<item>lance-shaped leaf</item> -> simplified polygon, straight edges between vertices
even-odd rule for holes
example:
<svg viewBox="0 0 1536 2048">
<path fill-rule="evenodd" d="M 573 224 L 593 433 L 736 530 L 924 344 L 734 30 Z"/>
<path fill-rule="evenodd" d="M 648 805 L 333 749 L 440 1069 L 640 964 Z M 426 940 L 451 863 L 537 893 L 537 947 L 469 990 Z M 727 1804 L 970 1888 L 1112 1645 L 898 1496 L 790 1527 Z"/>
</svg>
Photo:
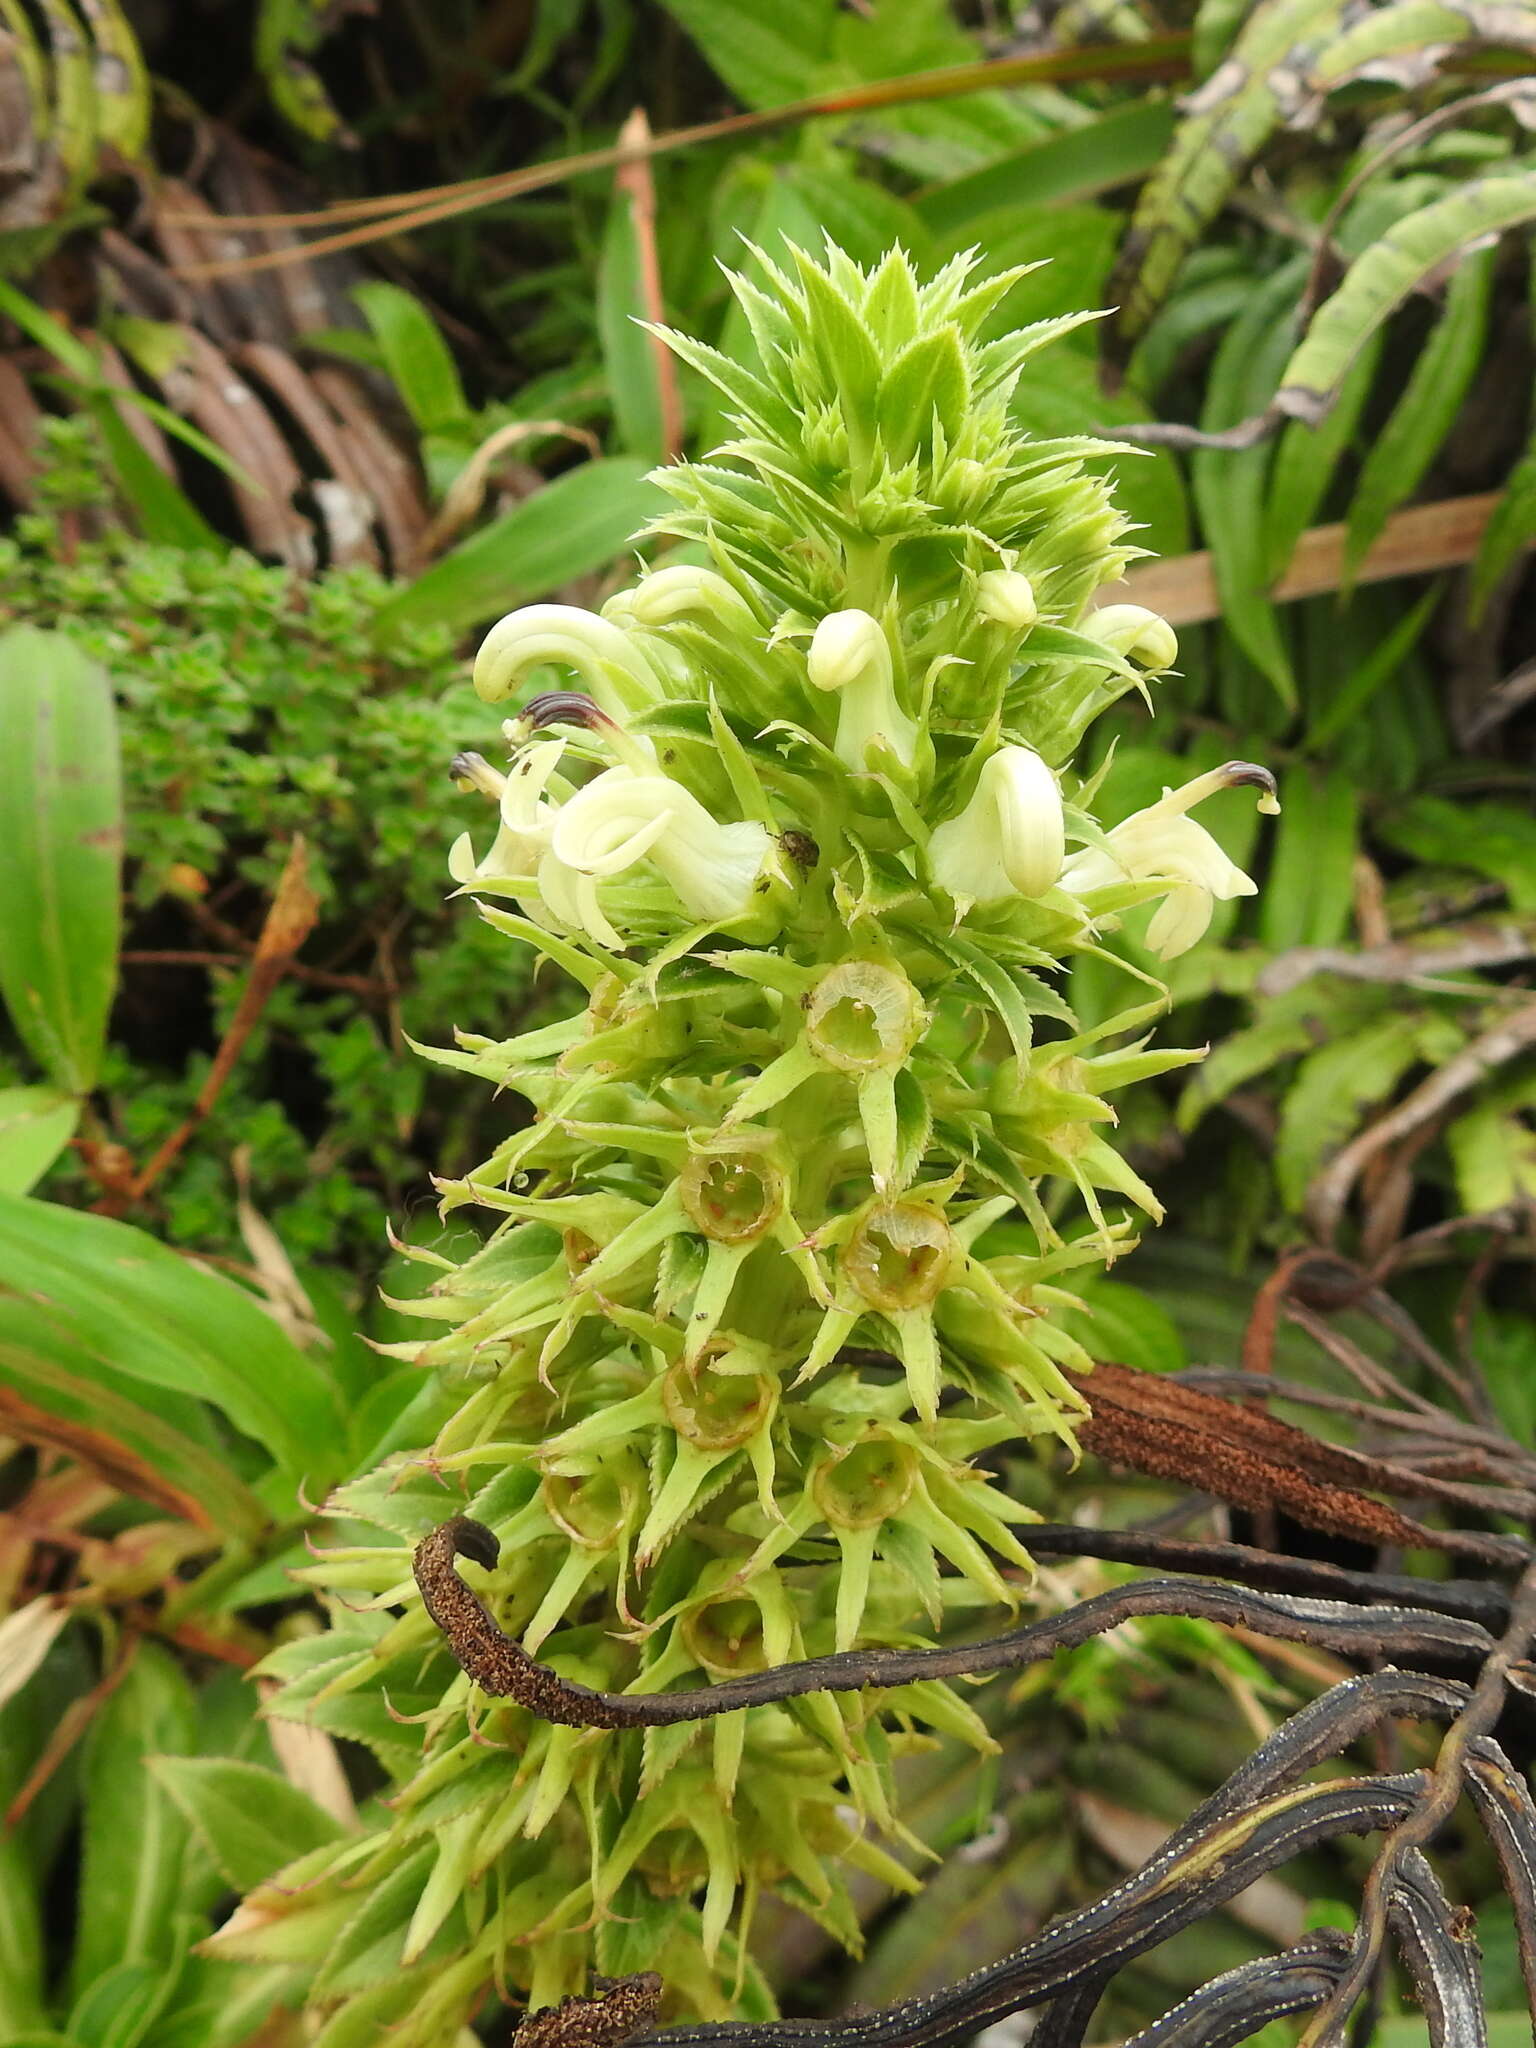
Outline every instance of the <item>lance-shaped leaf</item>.
<svg viewBox="0 0 1536 2048">
<path fill-rule="evenodd" d="M 1506 1893 L 1511 1903 L 1522 1972 L 1532 2013 L 1536 2013 L 1536 1808 L 1525 1776 L 1491 1737 L 1480 1737 L 1469 1744 L 1465 1770 L 1466 1788 L 1498 1859 Z"/>
<path fill-rule="evenodd" d="M 113 696 L 106 674 L 63 634 L 18 626 L 0 638 L 0 814 L 7 820 L 0 841 L 0 992 L 19 1036 L 60 1087 L 79 1095 L 95 1084 L 115 980 L 119 934 L 122 803 Z"/>
<path fill-rule="evenodd" d="M 1251 12 L 1227 59 L 1186 104 L 1186 116 L 1166 157 L 1144 186 L 1106 295 L 1122 309 L 1110 329 L 1112 351 L 1122 360 L 1167 295 L 1190 247 L 1221 207 L 1253 155 L 1308 95 L 1307 70 L 1326 48 L 1341 13 L 1340 0 L 1262 0 Z"/>
<path fill-rule="evenodd" d="M 1536 217 L 1536 171 L 1520 175 L 1498 175 L 1479 180 L 1398 221 L 1351 265 L 1338 289 L 1320 309 L 1285 368 L 1275 400 L 1278 409 L 1300 420 L 1319 421 L 1332 406 L 1352 365 L 1382 323 L 1435 272 L 1462 253 Z"/>
<path fill-rule="evenodd" d="M 1327 45 L 1312 68 L 1311 83 L 1325 91 L 1352 79 L 1370 78 L 1408 88 L 1433 77 L 1449 51 L 1491 43 L 1511 49 L 1536 50 L 1536 18 L 1529 6 L 1491 0 L 1398 0 L 1366 11 Z"/>
<path fill-rule="evenodd" d="M 1381 531 L 1389 515 L 1416 490 L 1454 421 L 1482 356 L 1487 331 L 1493 267 L 1493 252 L 1482 252 L 1461 265 L 1450 280 L 1441 317 L 1416 359 L 1400 398 L 1370 449 L 1352 498 L 1348 517 L 1347 566 L 1352 573 Z"/>
<path fill-rule="evenodd" d="M 327 1476 L 341 1461 L 344 1433 L 332 1386 L 322 1369 L 299 1350 L 249 1294 L 128 1225 L 23 1198 L 0 1196 L 0 1341 L 11 1351 L 35 1337 L 40 1315 L 54 1328 L 76 1371 L 94 1371 L 87 1359 L 101 1360 L 107 1383 L 120 1388 L 124 1377 L 216 1404 L 291 1475 Z"/>
<path fill-rule="evenodd" d="M 1395 1933 L 1428 2024 L 1432 2048 L 1486 2048 L 1487 2034 L 1476 1941 L 1463 1916 L 1456 1916 L 1435 1873 L 1419 1849 L 1407 1848 L 1396 1854 L 1387 1917 Z"/>
</svg>

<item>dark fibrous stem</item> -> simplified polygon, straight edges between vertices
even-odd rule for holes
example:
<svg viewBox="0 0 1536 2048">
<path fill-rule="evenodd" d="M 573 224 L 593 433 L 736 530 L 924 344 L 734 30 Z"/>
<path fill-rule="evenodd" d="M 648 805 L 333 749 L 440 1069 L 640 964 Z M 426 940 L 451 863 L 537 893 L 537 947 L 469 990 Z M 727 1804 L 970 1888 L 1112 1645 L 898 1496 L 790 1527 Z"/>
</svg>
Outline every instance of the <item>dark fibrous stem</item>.
<svg viewBox="0 0 1536 2048">
<path fill-rule="evenodd" d="M 1253 1592 L 1198 1579 L 1158 1578 L 1139 1581 L 1078 1603 L 1065 1612 L 975 1644 L 912 1650 L 854 1650 L 767 1669 L 710 1686 L 652 1695 L 603 1693 L 572 1683 L 533 1659 L 503 1630 L 453 1567 L 459 1553 L 489 1567 L 497 1548 L 492 1532 L 466 1517 L 457 1517 L 434 1530 L 416 1549 L 414 1570 L 424 1602 L 462 1667 L 489 1695 L 510 1698 L 555 1725 L 612 1728 L 676 1725 L 818 1692 L 844 1692 L 900 1686 L 925 1679 L 983 1675 L 1038 1663 L 1142 1614 L 1173 1613 L 1241 1628 L 1280 1640 L 1306 1642 L 1344 1656 L 1454 1659 L 1485 1656 L 1494 1641 L 1480 1624 L 1455 1616 L 1384 1605 L 1353 1607 L 1340 1602 Z"/>
</svg>

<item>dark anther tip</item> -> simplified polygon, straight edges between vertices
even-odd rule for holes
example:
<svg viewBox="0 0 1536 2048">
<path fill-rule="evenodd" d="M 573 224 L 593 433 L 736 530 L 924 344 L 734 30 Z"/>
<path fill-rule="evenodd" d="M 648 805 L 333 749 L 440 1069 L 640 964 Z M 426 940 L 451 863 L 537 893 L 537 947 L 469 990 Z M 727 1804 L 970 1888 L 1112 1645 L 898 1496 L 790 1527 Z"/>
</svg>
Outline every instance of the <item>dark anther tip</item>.
<svg viewBox="0 0 1536 2048">
<path fill-rule="evenodd" d="M 534 696 L 518 713 L 515 721 L 519 729 L 531 733 L 552 725 L 561 724 L 589 730 L 598 730 L 611 726 L 614 722 L 591 698 L 579 692 L 551 691 Z"/>
<path fill-rule="evenodd" d="M 1230 787 L 1258 787 L 1272 797 L 1277 794 L 1276 778 L 1268 768 L 1256 763 L 1234 760 L 1223 765 L 1219 772 Z"/>
</svg>

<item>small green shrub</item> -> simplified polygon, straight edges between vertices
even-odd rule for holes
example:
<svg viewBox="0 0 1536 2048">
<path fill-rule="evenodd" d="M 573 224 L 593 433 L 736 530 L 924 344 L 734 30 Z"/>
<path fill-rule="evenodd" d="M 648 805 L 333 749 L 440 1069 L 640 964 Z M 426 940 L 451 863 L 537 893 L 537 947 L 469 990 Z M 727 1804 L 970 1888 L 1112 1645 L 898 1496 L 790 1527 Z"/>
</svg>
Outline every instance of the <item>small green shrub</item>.
<svg viewBox="0 0 1536 2048">
<path fill-rule="evenodd" d="M 250 1196 L 295 1258 L 372 1266 L 382 1250 L 381 1210 L 399 1217 L 423 1185 L 423 1160 L 477 1156 L 461 1102 L 447 1124 L 418 1063 L 401 1057 L 405 1039 L 449 1011 L 498 1032 L 513 1027 L 532 994 L 526 976 L 500 956 L 493 933 L 447 908 L 443 861 L 452 830 L 440 803 L 448 759 L 494 730 L 440 629 L 375 631 L 389 586 L 366 569 L 335 569 L 304 583 L 243 553 L 200 553 L 146 544 L 114 529 L 80 540 L 77 527 L 107 496 L 82 422 L 53 422 L 42 506 L 0 543 L 0 579 L 12 617 L 62 629 L 112 674 L 119 699 L 127 818 L 128 904 L 121 983 L 90 1138 L 120 1145 L 141 1165 L 188 1114 L 245 981 L 242 955 L 254 942 L 292 839 L 303 834 L 321 914 L 296 971 L 281 982 L 214 1109 L 154 1194 L 156 1224 L 177 1245 L 209 1252 L 239 1251 L 233 1151 L 249 1158 Z M 83 1202 L 100 1194 L 77 1155 L 67 1155 L 41 1192 Z"/>
</svg>

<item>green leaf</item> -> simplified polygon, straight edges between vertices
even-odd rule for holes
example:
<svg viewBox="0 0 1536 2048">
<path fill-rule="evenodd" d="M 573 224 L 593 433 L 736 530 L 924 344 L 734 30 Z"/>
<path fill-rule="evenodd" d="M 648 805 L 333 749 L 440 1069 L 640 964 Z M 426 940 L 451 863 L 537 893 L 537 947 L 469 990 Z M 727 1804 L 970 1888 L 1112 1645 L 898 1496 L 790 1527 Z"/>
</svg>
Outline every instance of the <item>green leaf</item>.
<svg viewBox="0 0 1536 2048">
<path fill-rule="evenodd" d="M 0 637 L 0 815 L 7 821 L 0 842 L 0 989 L 18 1034 L 60 1087 L 74 1094 L 85 1094 L 96 1082 L 115 981 L 119 938 L 122 802 L 114 704 L 109 679 L 66 635 L 18 625 Z"/>
<path fill-rule="evenodd" d="M 1228 58 L 1189 101 L 1169 152 L 1142 188 L 1107 297 L 1121 307 L 1111 332 L 1116 353 L 1126 354 L 1164 300 L 1189 251 L 1219 211 L 1246 165 L 1284 119 L 1287 95 L 1335 30 L 1342 0 L 1262 0 L 1251 8 Z"/>
<path fill-rule="evenodd" d="M 327 0 L 261 0 L 256 15 L 253 53 L 257 70 L 265 82 L 274 107 L 293 127 L 321 142 L 349 139 L 342 121 L 313 65 L 307 60 L 340 18 L 340 11 Z"/>
<path fill-rule="evenodd" d="M 1337 402 L 1317 425 L 1292 420 L 1282 433 L 1273 466 L 1266 505 L 1266 544 L 1269 578 L 1276 582 L 1284 575 L 1303 532 L 1314 523 L 1342 456 L 1348 449 L 1374 377 L 1381 346 L 1379 333 L 1352 367 Z"/>
<path fill-rule="evenodd" d="M 1420 796 L 1379 820 L 1376 830 L 1389 844 L 1426 863 L 1464 867 L 1502 883 L 1515 910 L 1523 914 L 1536 912 L 1536 820 L 1511 806 L 1484 799 L 1474 807 L 1431 796 Z"/>
<path fill-rule="evenodd" d="M 1131 101 L 1100 116 L 995 158 L 979 169 L 931 188 L 914 201 L 916 212 L 930 230 L 943 236 L 962 232 L 980 215 L 1005 208 L 1028 210 L 1089 199 L 1118 186 L 1139 180 L 1152 168 L 1173 136 L 1175 114 L 1169 101 L 1146 98 Z"/>
<path fill-rule="evenodd" d="M 213 1441 L 206 1410 L 191 1398 L 143 1386 L 117 1371 L 109 1355 L 82 1343 L 42 1306 L 0 1287 L 0 1412 L 8 1436 L 65 1452 L 124 1491 L 157 1507 L 162 1513 L 237 1537 L 254 1538 L 267 1526 L 268 1517 L 260 1502 L 230 1469 L 228 1448 Z"/>
<path fill-rule="evenodd" d="M 127 1378 L 212 1402 L 294 1478 L 325 1478 L 338 1469 L 345 1437 L 330 1381 L 321 1368 L 299 1351 L 249 1294 L 126 1224 L 24 1198 L 0 1196 L 0 1340 L 12 1331 L 16 1304 L 41 1303 L 68 1342 L 106 1361 Z"/>
<path fill-rule="evenodd" d="M 34 1086 L 0 1089 L 0 1194 L 25 1195 L 60 1155 L 73 1133 L 81 1111 L 78 1099 L 50 1086 Z"/>
<path fill-rule="evenodd" d="M 129 1961 L 112 1966 L 85 1988 L 77 2000 L 68 2020 L 69 2033 L 87 2048 L 137 2048 L 172 1995 L 179 1973 L 179 1958 L 164 1963 Z"/>
<path fill-rule="evenodd" d="M 1124 1363 L 1148 1371 L 1172 1372 L 1184 1369 L 1190 1362 L 1177 1326 L 1164 1304 L 1138 1287 L 1095 1276 L 1083 1281 L 1074 1281 L 1071 1290 L 1083 1302 L 1086 1313 L 1067 1311 L 1059 1316 L 1060 1325 L 1079 1340 L 1094 1358 Z"/>
<path fill-rule="evenodd" d="M 176 547 L 228 553 L 228 543 L 204 519 L 178 485 L 159 468 L 128 427 L 113 396 L 104 392 L 92 396 L 88 402 L 125 499 L 137 517 L 139 530 L 147 541 Z"/>
<path fill-rule="evenodd" d="M 1294 708 L 1297 689 L 1275 608 L 1266 595 L 1269 578 L 1263 515 L 1271 450 L 1264 444 L 1241 451 L 1201 449 L 1191 459 L 1191 477 L 1202 529 L 1210 551 L 1224 618 L 1241 647 L 1272 682 L 1287 708 Z M 1201 423 L 1207 431 L 1221 431 L 1262 410 L 1268 403 L 1289 350 L 1293 307 L 1303 284 L 1305 258 L 1287 264 L 1253 293 L 1243 314 L 1229 327 L 1212 366 Z"/>
<path fill-rule="evenodd" d="M 1350 266 L 1337 290 L 1320 308 L 1284 370 L 1275 404 L 1295 418 L 1319 420 L 1334 402 L 1350 367 L 1383 322 L 1433 274 L 1470 246 L 1536 218 L 1536 171 L 1520 176 L 1491 176 L 1466 186 L 1396 222 Z"/>
<path fill-rule="evenodd" d="M 1310 726 L 1305 747 L 1310 754 L 1324 751 L 1358 718 L 1383 684 L 1395 676 L 1410 656 L 1441 597 L 1440 587 L 1432 585 L 1397 621 L 1391 631 L 1349 675 L 1342 688 Z"/>
<path fill-rule="evenodd" d="M 1314 1172 L 1354 1134 L 1363 1112 L 1383 1100 L 1413 1064 L 1433 1055 L 1424 1043 L 1426 1020 L 1419 1014 L 1390 1013 L 1367 1027 L 1328 1043 L 1304 1059 L 1283 1105 L 1275 1157 L 1276 1177 L 1287 1205 L 1299 1209 Z M 1449 1023 L 1444 1026 L 1454 1044 L 1457 1034 Z M 1439 1048 L 1440 1056 L 1448 1056 L 1451 1046 Z"/>
<path fill-rule="evenodd" d="M 1371 72 L 1400 86 L 1432 78 L 1448 50 L 1486 42 L 1509 48 L 1536 49 L 1536 19 L 1525 6 L 1480 7 L 1455 0 L 1397 0 L 1362 13 L 1319 57 L 1313 69 L 1311 83 L 1324 90 Z"/>
<path fill-rule="evenodd" d="M 194 1747 L 196 1735 L 195 1697 L 176 1659 L 157 1643 L 141 1640 L 126 1673 L 93 1720 L 85 1752 L 81 1863 L 75 1947 L 71 1967 L 72 1994 L 76 1997 L 120 1963 L 168 1963 L 175 1949 L 175 1918 L 189 1833 L 186 1821 L 146 1768 L 149 1755 Z"/>
<path fill-rule="evenodd" d="M 375 280 L 354 287 L 352 297 L 362 311 L 378 343 L 386 368 L 415 424 L 423 434 L 450 434 L 473 427 L 473 414 L 464 393 L 455 362 L 435 322 L 414 295 L 393 284 Z"/>
<path fill-rule="evenodd" d="M 1493 267 L 1493 251 L 1478 252 L 1456 270 L 1447 288 L 1443 314 L 1415 361 L 1404 391 L 1368 453 L 1348 513 L 1347 566 L 1352 572 L 1381 531 L 1389 515 L 1416 490 L 1457 415 L 1482 356 L 1487 330 Z"/>
<path fill-rule="evenodd" d="M 195 1833 L 203 1841 L 222 1876 L 239 1891 L 250 1891 L 293 1858 L 342 1838 L 342 1825 L 282 1775 L 256 1764 L 219 1757 L 158 1756 L 152 1760 L 151 1769 Z"/>
<path fill-rule="evenodd" d="M 945 327 L 910 344 L 886 370 L 879 386 L 876 415 L 894 462 L 901 462 L 929 434 L 935 414 L 949 437 L 956 435 L 969 400 L 969 379 L 958 333 Z"/>
<path fill-rule="evenodd" d="M 1533 438 L 1506 482 L 1505 489 L 1486 528 L 1470 578 L 1470 608 L 1474 619 L 1478 617 L 1516 558 L 1536 537 L 1536 438 Z"/>
<path fill-rule="evenodd" d="M 8 1830 L 0 1838 L 0 2039 L 11 2042 L 31 2028 L 40 2028 L 46 2020 L 42 1975 L 44 1948 L 38 1891 L 40 1878 L 23 1838 Z"/>
<path fill-rule="evenodd" d="M 608 564 L 662 506 L 661 495 L 643 465 L 629 459 L 607 458 L 587 462 L 561 475 L 516 508 L 467 539 L 390 600 L 377 614 L 377 631 L 384 640 L 400 628 L 440 624 L 456 635 L 505 611 L 536 600 L 573 578 Z"/>
<path fill-rule="evenodd" d="M 769 11 L 745 5 L 723 6 L 719 0 L 665 0 L 666 7 L 732 91 L 750 107 L 762 108 L 792 102 L 818 90 L 819 73 L 829 58 L 837 11 L 836 0 L 782 0 Z"/>
<path fill-rule="evenodd" d="M 1333 946 L 1346 936 L 1354 892 L 1354 864 L 1358 847 L 1359 799 L 1354 783 L 1342 769 L 1297 766 L 1285 771 L 1280 787 L 1282 810 L 1277 824 L 1271 868 L 1260 894 L 1260 931 L 1264 943 L 1276 951 L 1298 945 Z"/>
<path fill-rule="evenodd" d="M 294 2002 L 294 1974 L 282 1966 L 261 1967 L 192 1955 L 184 1967 L 171 2005 L 158 2017 L 146 2048 L 248 2048 L 273 2021 L 274 2009 Z"/>
</svg>

